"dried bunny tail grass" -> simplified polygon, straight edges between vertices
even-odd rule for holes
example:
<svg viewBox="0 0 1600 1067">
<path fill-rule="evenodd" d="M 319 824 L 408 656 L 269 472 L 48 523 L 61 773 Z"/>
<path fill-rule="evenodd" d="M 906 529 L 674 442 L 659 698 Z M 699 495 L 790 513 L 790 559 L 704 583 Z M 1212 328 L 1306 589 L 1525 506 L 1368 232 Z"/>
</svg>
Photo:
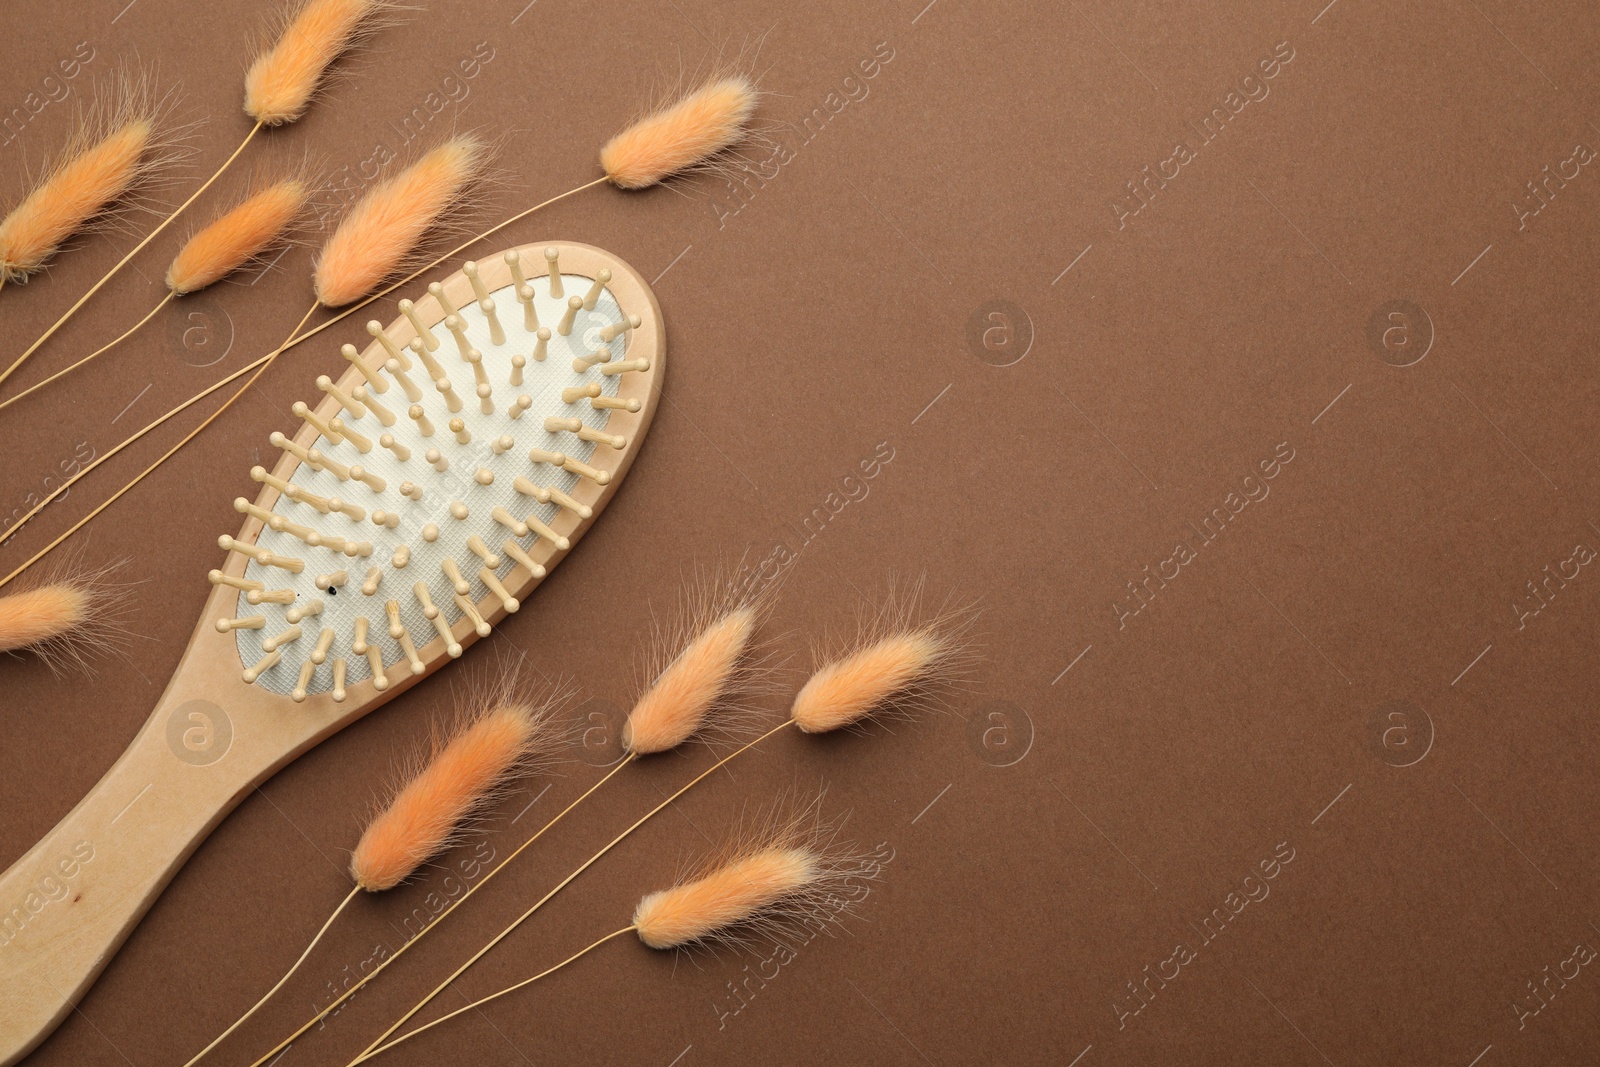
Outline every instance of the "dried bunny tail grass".
<svg viewBox="0 0 1600 1067">
<path fill-rule="evenodd" d="M 537 680 L 530 681 L 526 658 L 509 654 L 498 646 L 492 658 L 454 669 L 451 687 L 451 702 L 455 707 L 485 709 L 519 706 L 529 708 L 536 729 L 515 771 L 515 777 L 527 777 L 547 774 L 566 759 L 577 728 L 569 715 L 580 699 L 580 687 L 566 677 L 550 677 L 539 671 Z M 461 825 L 463 830 L 478 830 L 477 819 L 483 812 L 479 809 Z M 410 769 L 414 774 L 422 762 L 419 755 Z M 433 744 L 436 750 L 441 743 L 435 738 Z"/>
<path fill-rule="evenodd" d="M 618 187 L 631 190 L 642 189 L 705 166 L 746 138 L 760 95 L 749 75 L 719 72 L 689 92 L 681 92 L 642 117 L 607 142 L 600 152 L 600 162 L 607 178 Z"/>
<path fill-rule="evenodd" d="M 750 945 L 759 942 L 785 942 L 805 928 L 808 933 L 832 927 L 864 893 L 865 886 L 882 870 L 865 853 L 836 841 L 844 819 L 823 820 L 820 795 L 802 805 L 788 795 L 737 824 L 724 847 L 669 889 L 652 893 L 641 899 L 632 919 L 641 940 L 651 948 L 713 947 L 717 944 Z"/>
<path fill-rule="evenodd" d="M 509 691 L 493 696 L 476 716 L 443 742 L 435 736 L 431 757 L 394 795 L 385 808 L 368 825 L 351 857 L 351 874 L 360 887 L 372 892 L 388 889 L 410 877 L 426 860 L 455 842 L 467 822 L 482 811 L 509 780 L 550 749 L 549 723 L 554 713 L 554 702 L 535 703 L 518 699 Z"/>
<path fill-rule="evenodd" d="M 0 222 L 0 280 L 21 282 L 43 269 L 69 238 L 84 231 L 93 223 L 112 223 L 118 209 L 131 205 L 166 171 L 183 158 L 182 129 L 173 130 L 168 120 L 175 105 L 175 95 L 155 92 L 150 75 L 120 71 L 109 88 L 98 91 L 94 103 L 76 119 L 76 129 L 62 153 L 24 200 Z"/>
<path fill-rule="evenodd" d="M 187 294 L 210 285 L 243 266 L 259 259 L 286 234 L 305 209 L 310 193 L 309 185 L 299 177 L 291 177 L 266 185 L 188 239 L 170 265 L 166 277 L 166 285 L 174 293 Z"/>
<path fill-rule="evenodd" d="M 332 62 L 383 23 L 382 15 L 392 11 L 395 5 L 385 0 L 305 0 L 286 21 L 275 43 L 256 58 L 246 75 L 244 111 L 263 125 L 276 126 L 294 122 L 305 114 Z"/>
<path fill-rule="evenodd" d="M 714 740 L 733 740 L 747 733 L 754 710 L 748 703 L 752 695 L 770 688 L 775 666 L 769 655 L 755 646 L 754 638 L 771 600 L 771 587 L 751 591 L 718 568 L 687 583 L 682 605 L 667 622 L 655 618 L 644 675 L 649 680 L 626 721 L 622 737 L 623 747 L 634 756 L 668 751 L 698 734 Z"/>
<path fill-rule="evenodd" d="M 882 868 L 881 858 L 833 843 L 839 822 L 825 823 L 819 817 L 820 796 L 800 809 L 782 797 L 751 832 L 735 832 L 724 852 L 672 887 L 643 897 L 629 925 L 605 935 L 557 963 L 524 980 L 460 1007 L 395 1038 L 393 1034 L 541 906 L 537 903 L 350 1062 L 352 1067 L 465 1013 L 471 1012 L 555 973 L 608 942 L 633 932 L 648 946 L 659 949 L 714 949 L 719 945 L 750 946 L 757 940 L 800 943 L 832 928 L 853 905 L 864 899 Z"/>
<path fill-rule="evenodd" d="M 976 606 L 947 603 L 930 613 L 923 610 L 924 581 L 920 578 L 907 589 L 897 589 L 892 580 L 884 603 L 862 619 L 856 637 L 840 652 L 817 658 L 823 662 L 795 697 L 790 718 L 805 733 L 828 732 L 858 723 L 870 716 L 892 714 L 907 716 L 940 704 L 943 690 L 967 677 L 975 657 L 970 635 L 978 614 Z"/>
<path fill-rule="evenodd" d="M 467 700 L 457 700 L 458 706 L 478 706 L 487 709 L 484 719 L 508 708 L 533 708 L 534 735 L 524 747 L 519 770 L 530 772 L 554 761 L 555 735 L 547 726 L 559 707 L 571 703 L 574 693 L 573 686 L 563 683 L 545 686 L 532 704 L 518 704 L 517 697 L 523 688 L 515 670 L 500 666 L 490 676 L 473 671 L 466 684 L 471 693 Z M 294 976 L 348 905 L 363 889 L 386 888 L 358 882 L 323 924 L 295 962 L 257 1002 L 188 1061 L 183 1067 L 192 1067 L 253 1016 Z M 364 976 L 345 996 L 360 988 L 414 943 L 414 938 Z M 470 814 L 451 831 L 459 832 L 463 823 L 474 817 Z M 275 1049 L 258 1062 L 264 1062 L 279 1051 Z M 463 900 L 463 896 L 445 911 L 445 915 Z M 416 937 L 421 937 L 434 924 L 430 923 Z M 345 997 L 340 997 L 330 1008 L 342 1002 Z M 470 897 L 476 885 L 465 894 Z M 476 724 L 461 733 L 469 733 Z M 434 923 L 445 917 L 439 914 Z"/>
<path fill-rule="evenodd" d="M 762 911 L 809 887 L 815 876 L 814 856 L 805 849 L 771 848 L 752 852 L 691 882 L 650 894 L 640 901 L 632 919 L 641 940 L 651 948 L 668 949 L 704 940 L 721 930 L 749 920 Z"/>
<path fill-rule="evenodd" d="M 77 554 L 59 565 L 53 575 L 28 588 L 0 597 L 0 652 L 29 651 L 39 656 L 58 677 L 71 668 L 91 672 L 93 659 L 125 651 L 130 637 L 125 621 L 131 605 L 128 586 L 113 580 L 123 564 L 119 561 L 90 567 Z"/>
<path fill-rule="evenodd" d="M 352 302 L 369 292 L 400 267 L 422 239 L 479 179 L 490 156 L 486 144 L 474 135 L 457 135 L 429 152 L 395 176 L 374 187 L 350 210 L 323 248 L 315 269 L 315 289 L 320 304 L 332 308 Z"/>
<path fill-rule="evenodd" d="M 624 727 L 622 741 L 628 752 L 640 755 L 660 752 L 676 747 L 698 731 L 726 690 L 752 639 L 757 621 L 754 611 L 744 606 L 728 612 L 697 633 L 636 703 Z"/>
</svg>

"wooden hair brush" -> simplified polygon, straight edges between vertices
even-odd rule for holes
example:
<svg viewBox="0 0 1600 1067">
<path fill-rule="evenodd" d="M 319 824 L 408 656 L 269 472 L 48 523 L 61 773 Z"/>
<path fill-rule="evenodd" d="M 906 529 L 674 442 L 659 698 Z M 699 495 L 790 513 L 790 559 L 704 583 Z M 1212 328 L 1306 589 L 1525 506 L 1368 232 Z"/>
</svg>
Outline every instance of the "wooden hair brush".
<svg viewBox="0 0 1600 1067">
<path fill-rule="evenodd" d="M 343 376 L 317 378 L 321 403 L 293 405 L 300 430 L 271 438 L 284 451 L 274 470 L 252 469 L 259 495 L 233 502 L 246 519 L 238 535 L 218 539 L 228 556 L 177 671 L 147 722 L 122 757 L 69 815 L 0 878 L 0 1063 L 13 1063 L 37 1045 L 68 1013 L 188 855 L 248 792 L 301 753 L 453 659 L 522 601 L 592 523 L 626 473 L 654 414 L 664 370 L 664 330 L 655 296 L 635 270 L 595 247 L 566 243 L 527 245 L 464 268 L 407 301 L 388 328 L 370 321 L 365 351 L 345 344 Z"/>
</svg>

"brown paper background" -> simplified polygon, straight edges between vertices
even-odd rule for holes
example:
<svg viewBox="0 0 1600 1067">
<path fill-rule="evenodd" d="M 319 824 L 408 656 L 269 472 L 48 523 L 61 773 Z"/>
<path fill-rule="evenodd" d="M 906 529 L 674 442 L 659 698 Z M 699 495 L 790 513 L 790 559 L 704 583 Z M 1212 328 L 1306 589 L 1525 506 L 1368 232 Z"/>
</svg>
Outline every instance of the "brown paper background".
<svg viewBox="0 0 1600 1067">
<path fill-rule="evenodd" d="M 665 957 L 627 940 L 388 1057 L 388 1063 L 1014 1063 L 1551 1064 L 1595 1057 L 1597 975 L 1548 980 L 1542 1010 L 1527 985 L 1597 940 L 1592 703 L 1598 577 L 1587 566 L 1520 628 L 1514 605 L 1579 545 L 1600 546 L 1594 234 L 1600 175 L 1590 163 L 1520 230 L 1515 203 L 1580 144 L 1600 147 L 1599 29 L 1586 3 L 1494 0 L 1172 3 L 568 3 L 431 3 L 378 35 L 303 122 L 271 134 L 193 213 L 203 221 L 256 167 L 313 157 L 334 174 L 402 141 L 394 126 L 483 41 L 494 55 L 419 139 L 474 126 L 501 138 L 504 177 L 486 220 L 591 178 L 596 147 L 660 84 L 759 37 L 764 105 L 786 160 L 774 173 L 635 195 L 597 188 L 513 227 L 489 247 L 559 237 L 611 249 L 655 281 L 674 355 L 663 408 L 627 484 L 594 532 L 488 646 L 578 682 L 594 710 L 628 705 L 636 652 L 694 567 L 796 552 L 770 630 L 801 680 L 811 641 L 898 575 L 926 574 L 932 595 L 981 598 L 985 652 L 977 684 L 943 717 L 820 741 L 782 735 L 639 832 L 458 984 L 471 997 L 524 977 L 626 921 L 638 894 L 664 884 L 749 802 L 826 785 L 828 811 L 852 814 L 846 836 L 895 855 L 857 917 L 763 982 L 756 957 Z M 272 984 L 345 891 L 344 859 L 376 791 L 493 651 L 489 647 L 302 757 L 237 808 L 184 868 L 67 1022 L 32 1058 L 37 1063 L 181 1063 Z M 294 351 L 223 421 L 74 539 L 91 561 L 127 555 L 138 602 L 133 658 L 57 679 L 29 658 L 3 663 L 6 743 L 0 747 L 0 855 L 17 858 L 90 788 L 135 733 L 181 655 L 252 462 L 361 320 Z M 97 451 L 278 340 L 306 306 L 310 250 L 298 248 L 267 272 L 201 293 L 63 388 L 0 414 L 0 512 L 23 506 L 75 451 Z M 96 56 L 69 86 L 73 102 L 121 62 L 155 65 L 199 127 L 181 195 L 247 128 L 237 104 L 261 5 L 98 0 L 8 13 L 0 103 L 13 110 L 84 40 Z M 703 749 L 631 769 L 281 1064 L 343 1063 L 494 930 L 710 757 Z M 244 1064 L 293 1027 L 452 873 L 437 869 L 415 886 L 355 906 L 291 986 L 212 1059 Z M 186 223 L 165 234 L 12 381 L 29 384 L 108 339 L 151 305 Z M 38 280 L 0 293 L 5 354 L 17 353 L 133 242 L 126 234 L 85 239 Z M 1295 58 L 1121 230 L 1110 201 L 1162 160 L 1282 41 Z M 1114 607 L 1281 445 L 1294 459 L 1122 629 Z M 0 550 L 0 569 L 24 559 L 181 435 L 175 423 L 102 468 Z M 581 761 L 508 797 L 483 841 L 502 852 L 594 779 Z M 0 185 L 7 204 L 72 124 L 63 101 L 0 140 Z M 1420 363 L 1391 367 L 1367 341 L 1368 319 L 1395 299 L 1423 308 L 1434 338 Z M 1195 930 L 1284 841 L 1294 858 L 1212 943 Z M 1181 941 L 1197 953 L 1140 1011 L 1129 985 L 1160 969 Z M 894 459 L 823 527 L 805 519 L 863 487 L 847 477 L 883 443 Z"/>
</svg>

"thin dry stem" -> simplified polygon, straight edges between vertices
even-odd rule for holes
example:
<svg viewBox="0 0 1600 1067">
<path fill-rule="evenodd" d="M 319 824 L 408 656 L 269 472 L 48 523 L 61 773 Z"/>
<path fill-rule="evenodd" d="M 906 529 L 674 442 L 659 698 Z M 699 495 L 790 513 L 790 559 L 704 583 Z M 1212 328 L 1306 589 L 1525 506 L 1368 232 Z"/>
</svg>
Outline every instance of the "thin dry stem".
<svg viewBox="0 0 1600 1067">
<path fill-rule="evenodd" d="M 523 988 L 565 967 L 606 943 L 634 931 L 636 927 L 630 925 L 603 936 L 560 962 L 522 981 L 466 1005 L 403 1035 L 385 1045 L 368 1050 L 346 1065 L 352 1067 L 369 1060 L 403 1042 L 466 1012 L 475 1010 L 490 1002 Z"/>
<path fill-rule="evenodd" d="M 448 907 L 425 926 L 411 940 L 406 942 L 332 1002 L 254 1062 L 250 1067 L 260 1067 L 314 1025 L 336 1009 L 429 933 L 475 893 L 486 885 L 512 861 L 634 760 L 633 756 L 626 756 L 577 798 L 502 860 Z"/>
<path fill-rule="evenodd" d="M 40 390 L 108 352 L 130 337 L 148 323 L 175 298 L 176 294 L 169 291 L 146 315 L 116 338 L 87 356 L 28 388 L 0 402 L 0 411 L 5 408 Z"/>
<path fill-rule="evenodd" d="M 280 990 L 299 969 L 339 916 L 361 891 L 360 886 L 354 886 L 323 924 L 299 957 L 272 988 L 267 991 L 260 999 L 231 1025 L 188 1061 L 183 1067 L 192 1067 L 250 1018 Z"/>
<path fill-rule="evenodd" d="M 79 480 L 132 444 L 190 406 L 264 364 L 277 353 L 270 353 L 242 367 L 176 406 L 91 462 L 61 484 L 0 535 L 0 545 L 8 540 L 47 505 L 65 493 Z M 63 541 L 79 527 L 75 526 L 5 577 L 0 579 L 0 588 L 4 587 Z"/>
<path fill-rule="evenodd" d="M 131 481 L 73 525 L 0 581 L 1 589 L 132 489 L 219 417 L 253 385 L 284 350 L 281 345 L 269 355 L 230 376 L 205 392 L 211 392 L 240 376 L 253 367 L 257 368 L 242 386 L 198 426 Z M 194 401 L 193 399 L 174 409 L 162 418 L 80 471 L 39 504 L 0 537 L 0 543 L 7 539 L 44 505 L 101 462 Z M 314 303 L 294 329 L 299 330 L 320 305 Z"/>
</svg>

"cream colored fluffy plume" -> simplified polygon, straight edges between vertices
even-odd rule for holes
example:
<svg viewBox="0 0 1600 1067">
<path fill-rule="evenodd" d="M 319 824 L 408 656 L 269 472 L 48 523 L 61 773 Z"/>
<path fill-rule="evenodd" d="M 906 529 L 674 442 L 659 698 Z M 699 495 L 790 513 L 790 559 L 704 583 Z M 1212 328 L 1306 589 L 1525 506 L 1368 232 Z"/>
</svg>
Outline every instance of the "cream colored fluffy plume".
<svg viewBox="0 0 1600 1067">
<path fill-rule="evenodd" d="M 374 892 L 391 888 L 409 878 L 424 862 L 449 846 L 514 777 L 533 772 L 549 764 L 563 739 L 554 721 L 559 707 L 569 700 L 564 689 L 534 701 L 518 697 L 514 675 L 476 702 L 481 709 L 446 739 L 434 738 L 431 755 L 399 787 L 383 810 L 369 823 L 352 855 L 351 874 L 361 888 Z"/>
<path fill-rule="evenodd" d="M 873 856 L 833 844 L 837 823 L 823 823 L 818 816 L 819 799 L 798 810 L 781 799 L 751 832 L 736 832 L 724 852 L 674 887 L 647 895 L 637 906 L 632 923 L 596 940 L 566 958 L 521 981 L 457 1008 L 396 1038 L 391 1035 L 465 971 L 463 967 L 346 1066 L 354 1067 L 426 1032 L 546 978 L 615 939 L 634 931 L 650 948 L 708 948 L 718 944 L 740 944 L 760 938 L 781 943 L 798 930 L 827 931 L 864 897 L 882 868 Z M 470 960 L 467 967 L 515 929 L 515 923 Z"/>
<path fill-rule="evenodd" d="M 729 577 L 715 572 L 690 587 L 679 610 L 667 624 L 656 623 L 645 674 L 649 680 L 625 723 L 622 738 L 624 749 L 638 756 L 667 751 L 698 735 L 728 740 L 741 734 L 747 726 L 748 710 L 742 702 L 769 683 L 773 665 L 753 645 L 770 596 L 741 592 Z"/>
<path fill-rule="evenodd" d="M 187 294 L 210 285 L 243 266 L 260 258 L 283 239 L 305 208 L 310 192 L 307 182 L 297 177 L 267 184 L 188 239 L 170 265 L 166 277 L 167 288 L 178 294 Z"/>
<path fill-rule="evenodd" d="M 255 59 L 245 78 L 245 113 L 264 125 L 276 126 L 298 121 L 309 107 L 328 69 L 339 56 L 354 46 L 394 6 L 386 0 L 306 0 L 295 8 L 274 44 Z"/>
<path fill-rule="evenodd" d="M 737 74 L 713 76 L 698 87 L 656 108 L 613 137 L 601 150 L 600 161 L 607 178 L 621 189 L 641 189 L 707 165 L 745 139 L 760 95 L 749 77 Z"/>
<path fill-rule="evenodd" d="M 978 614 L 974 607 L 948 605 L 924 617 L 921 580 L 902 593 L 892 586 L 883 605 L 864 619 L 854 640 L 846 646 L 847 650 L 822 659 L 823 663 L 795 697 L 790 718 L 805 733 L 831 732 L 884 713 L 907 714 L 937 703 L 941 688 L 964 678 L 973 659 L 968 637 Z"/>
<path fill-rule="evenodd" d="M 855 847 L 835 843 L 842 820 L 823 821 L 820 796 L 803 806 L 783 796 L 772 805 L 739 822 L 718 854 L 707 858 L 671 888 L 649 894 L 640 901 L 632 919 L 641 940 L 652 948 L 707 947 L 714 943 L 780 942 L 803 926 L 816 930 L 835 925 L 864 894 L 880 868 Z"/>
<path fill-rule="evenodd" d="M 28 652 L 38 655 L 58 676 L 70 668 L 92 670 L 92 659 L 126 650 L 130 635 L 125 624 L 130 605 L 127 586 L 114 581 L 120 562 L 93 567 L 74 557 L 59 566 L 54 575 L 29 587 L 0 596 L 0 652 Z"/>
<path fill-rule="evenodd" d="M 383 280 L 401 268 L 427 234 L 481 176 L 490 155 L 486 144 L 472 135 L 459 135 L 431 150 L 401 172 L 371 189 L 346 215 L 323 248 L 316 265 L 314 281 L 318 302 L 331 308 L 351 303 L 377 288 Z"/>
<path fill-rule="evenodd" d="M 0 280 L 22 282 L 44 268 L 69 238 L 85 233 L 92 225 L 110 222 L 120 210 L 132 205 L 168 169 L 183 157 L 182 130 L 170 126 L 173 96 L 156 93 L 148 77 L 122 72 L 76 120 L 76 129 L 56 161 L 22 201 L 0 223 Z"/>
</svg>

